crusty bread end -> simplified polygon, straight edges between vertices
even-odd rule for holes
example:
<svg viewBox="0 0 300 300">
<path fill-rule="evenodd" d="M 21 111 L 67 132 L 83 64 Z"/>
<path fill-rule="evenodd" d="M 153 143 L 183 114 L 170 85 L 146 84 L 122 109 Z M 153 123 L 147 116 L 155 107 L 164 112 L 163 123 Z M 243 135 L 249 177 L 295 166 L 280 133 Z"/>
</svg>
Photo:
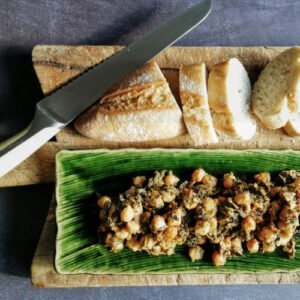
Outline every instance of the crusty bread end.
<svg viewBox="0 0 300 300">
<path fill-rule="evenodd" d="M 117 84 L 99 102 L 84 113 L 75 121 L 74 126 L 78 132 L 87 137 L 100 140 L 122 142 L 122 141 L 133 142 L 159 140 L 175 137 L 186 133 L 186 129 L 184 125 L 181 111 L 171 91 L 167 82 L 158 66 L 155 62 L 150 62 L 141 68 L 130 74 Z"/>
<path fill-rule="evenodd" d="M 261 73 L 257 81 L 254 86 L 252 96 L 252 103 L 253 111 L 261 121 L 267 128 L 274 129 L 282 127 L 288 122 L 291 113 L 294 113 L 300 110 L 300 47 L 293 47 L 283 52 L 270 62 Z"/>
</svg>

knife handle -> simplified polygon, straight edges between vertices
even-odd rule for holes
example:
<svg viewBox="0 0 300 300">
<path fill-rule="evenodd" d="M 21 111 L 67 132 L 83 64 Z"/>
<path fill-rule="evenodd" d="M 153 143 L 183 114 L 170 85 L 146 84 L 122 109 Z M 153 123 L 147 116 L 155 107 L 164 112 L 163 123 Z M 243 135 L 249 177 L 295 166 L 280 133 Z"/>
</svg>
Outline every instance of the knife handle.
<svg viewBox="0 0 300 300">
<path fill-rule="evenodd" d="M 16 135 L 1 143 L 0 146 L 0 177 L 4 175 L 14 168 L 27 158 L 55 135 L 63 126 L 63 124 L 56 121 L 52 118 L 47 115 L 37 108 L 35 114 L 34 118 L 30 125 L 25 129 Z"/>
</svg>

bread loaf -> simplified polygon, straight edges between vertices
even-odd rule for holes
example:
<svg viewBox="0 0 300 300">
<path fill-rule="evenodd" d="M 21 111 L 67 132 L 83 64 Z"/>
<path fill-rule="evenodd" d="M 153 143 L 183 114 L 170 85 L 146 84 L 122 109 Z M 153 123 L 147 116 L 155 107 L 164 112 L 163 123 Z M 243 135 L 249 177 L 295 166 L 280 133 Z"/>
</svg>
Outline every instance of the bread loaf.
<svg viewBox="0 0 300 300">
<path fill-rule="evenodd" d="M 198 65 L 193 65 L 183 66 L 180 68 L 179 79 L 179 86 L 184 120 L 188 131 L 196 146 L 199 145 L 219 142 L 214 128 L 208 103 L 207 84 L 207 72 L 205 64 L 203 63 Z"/>
<path fill-rule="evenodd" d="M 261 73 L 256 83 L 255 83 L 252 95 L 252 101 L 253 111 L 267 128 L 274 129 L 282 127 L 288 122 L 291 113 L 294 113 L 300 110 L 300 48 L 294 47 L 283 52 L 270 62 Z"/>
<path fill-rule="evenodd" d="M 171 91 L 167 82 L 158 66 L 155 62 L 150 62 L 127 76 L 120 82 L 113 87 L 99 102 L 84 113 L 75 121 L 74 126 L 78 132 L 87 137 L 104 141 L 129 142 L 150 141 L 166 139 L 178 136 L 186 133 L 186 129 L 184 125 L 181 111 Z"/>
</svg>

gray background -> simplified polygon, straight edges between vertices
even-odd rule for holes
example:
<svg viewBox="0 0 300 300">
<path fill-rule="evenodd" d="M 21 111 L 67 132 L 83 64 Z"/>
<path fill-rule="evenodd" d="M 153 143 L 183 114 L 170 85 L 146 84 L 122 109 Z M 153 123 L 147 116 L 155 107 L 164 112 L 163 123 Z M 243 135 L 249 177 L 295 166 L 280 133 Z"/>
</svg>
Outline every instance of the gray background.
<svg viewBox="0 0 300 300">
<path fill-rule="evenodd" d="M 131 0 L 116 1 L 84 0 L 80 1 L 46 0 L 0 0 L 0 135 L 1 139 L 15 133 L 26 125 L 32 117 L 35 103 L 42 95 L 31 64 L 31 50 L 35 44 L 127 44 L 183 9 L 197 2 L 196 0 L 175 1 L 157 0 Z M 163 287 L 68 289 L 42 289 L 32 287 L 30 281 L 30 264 L 47 212 L 54 185 L 35 186 L 0 189 L 0 299 L 76 299 L 87 298 L 120 299 L 124 298 L 133 299 L 172 299 L 180 298 L 191 299 L 196 298 L 210 299 L 280 299 L 284 298 L 295 299 L 300 297 L 300 286 L 210 286 L 188 287 Z M 282 0 L 215 0 L 212 13 L 205 22 L 176 44 L 197 46 L 204 45 L 300 45 L 300 1 Z"/>
</svg>

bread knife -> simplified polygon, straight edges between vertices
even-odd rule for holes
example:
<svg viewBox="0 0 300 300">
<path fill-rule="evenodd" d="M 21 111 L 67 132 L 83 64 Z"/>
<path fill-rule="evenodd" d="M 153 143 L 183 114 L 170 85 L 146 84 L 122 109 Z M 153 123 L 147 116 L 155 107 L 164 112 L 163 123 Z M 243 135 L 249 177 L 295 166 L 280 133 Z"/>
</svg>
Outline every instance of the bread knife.
<svg viewBox="0 0 300 300">
<path fill-rule="evenodd" d="M 171 19 L 159 27 L 151 31 L 141 38 L 107 59 L 92 67 L 51 94 L 47 96 L 37 103 L 34 117 L 30 125 L 20 133 L 0 144 L 0 177 L 4 175 L 14 168 L 33 153 L 54 136 L 64 127 L 74 120 L 77 116 L 98 100 L 110 86 L 129 73 L 140 67 L 156 55 L 186 34 L 199 24 L 207 17 L 210 12 L 212 4 L 212 0 L 204 0 L 199 3 L 187 9 Z"/>
</svg>

